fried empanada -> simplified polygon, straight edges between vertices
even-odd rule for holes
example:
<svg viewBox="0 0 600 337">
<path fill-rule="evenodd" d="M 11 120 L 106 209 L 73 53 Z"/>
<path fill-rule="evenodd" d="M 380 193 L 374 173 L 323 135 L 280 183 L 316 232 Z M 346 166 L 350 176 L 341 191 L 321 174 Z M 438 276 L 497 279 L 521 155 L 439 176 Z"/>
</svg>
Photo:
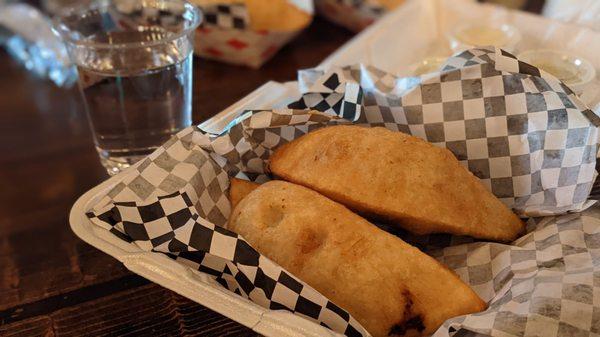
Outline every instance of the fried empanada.
<svg viewBox="0 0 600 337">
<path fill-rule="evenodd" d="M 232 209 L 235 208 L 238 203 L 248 194 L 261 185 L 250 181 L 236 178 L 232 177 L 230 178 L 229 195 L 229 199 Z"/>
<path fill-rule="evenodd" d="M 311 286 L 351 314 L 374 336 L 418 336 L 431 334 L 446 320 L 453 317 L 484 310 L 486 305 L 469 286 L 464 283 L 452 272 L 432 258 L 393 235 L 378 228 L 340 204 L 306 187 L 282 181 L 270 181 L 260 186 L 245 197 L 234 210 L 229 220 L 228 228 L 243 236 L 253 247 Z"/>
<path fill-rule="evenodd" d="M 523 224 L 519 218 L 481 184 L 478 179 L 460 164 L 450 151 L 436 147 L 418 138 L 399 132 L 394 132 L 384 128 L 368 128 L 348 125 L 327 127 L 307 134 L 278 148 L 270 159 L 270 170 L 282 179 L 308 187 L 367 216 L 371 216 L 397 225 L 415 234 L 446 233 L 471 236 L 477 238 L 504 241 L 514 240 L 523 229 Z"/>
</svg>

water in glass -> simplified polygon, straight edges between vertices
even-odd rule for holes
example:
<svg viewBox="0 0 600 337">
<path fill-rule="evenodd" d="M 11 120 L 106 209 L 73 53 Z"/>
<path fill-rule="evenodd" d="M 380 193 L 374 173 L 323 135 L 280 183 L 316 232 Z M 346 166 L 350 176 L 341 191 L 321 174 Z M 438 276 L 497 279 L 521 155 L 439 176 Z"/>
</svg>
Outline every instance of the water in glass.
<svg viewBox="0 0 600 337">
<path fill-rule="evenodd" d="M 120 67 L 109 69 L 95 69 L 94 63 L 78 65 L 80 84 L 91 126 L 95 131 L 94 135 L 96 145 L 101 161 L 105 167 L 119 170 L 132 164 L 151 152 L 175 133 L 191 124 L 192 57 L 191 53 L 180 60 L 172 55 L 160 55 L 152 54 L 153 59 L 150 64 L 145 64 L 144 56 L 151 56 L 141 53 L 136 66 L 124 67 L 124 72 Z M 109 41 L 116 43 L 153 39 L 152 35 L 160 37 L 168 32 L 158 32 L 154 28 L 152 32 L 116 32 L 93 36 L 96 41 Z M 163 60 L 164 65 L 156 65 L 156 58 Z"/>
</svg>

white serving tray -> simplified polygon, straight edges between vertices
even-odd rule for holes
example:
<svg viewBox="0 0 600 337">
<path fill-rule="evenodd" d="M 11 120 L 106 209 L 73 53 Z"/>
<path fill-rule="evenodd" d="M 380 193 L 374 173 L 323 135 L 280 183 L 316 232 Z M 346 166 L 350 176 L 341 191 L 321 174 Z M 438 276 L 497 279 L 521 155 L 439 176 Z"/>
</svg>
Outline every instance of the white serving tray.
<svg viewBox="0 0 600 337">
<path fill-rule="evenodd" d="M 523 41 L 516 48 L 534 48 L 540 46 L 563 49 L 574 52 L 591 61 L 596 68 L 600 68 L 600 33 L 576 26 L 565 24 L 525 13 L 508 11 L 502 8 L 474 3 L 468 0 L 411 0 L 361 33 L 325 60 L 319 67 L 324 69 L 334 65 L 345 65 L 359 62 L 373 64 L 382 69 L 400 75 L 409 75 L 411 65 L 432 54 L 451 53 L 443 43 L 447 31 L 457 22 L 489 20 L 511 23 L 522 31 Z M 74 233 L 84 241 L 119 260 L 131 271 L 228 317 L 266 336 L 342 336 L 313 322 L 286 311 L 270 311 L 225 289 L 206 274 L 191 270 L 160 254 L 143 251 L 133 244 L 124 242 L 107 231 L 92 224 L 84 214 L 99 196 L 117 182 L 114 176 L 82 195 L 72 207 L 69 220 Z M 204 130 L 217 134 L 233 119 L 246 109 L 264 109 L 282 107 L 300 96 L 296 82 L 281 83 L 268 82 L 241 100 L 199 126 Z"/>
</svg>

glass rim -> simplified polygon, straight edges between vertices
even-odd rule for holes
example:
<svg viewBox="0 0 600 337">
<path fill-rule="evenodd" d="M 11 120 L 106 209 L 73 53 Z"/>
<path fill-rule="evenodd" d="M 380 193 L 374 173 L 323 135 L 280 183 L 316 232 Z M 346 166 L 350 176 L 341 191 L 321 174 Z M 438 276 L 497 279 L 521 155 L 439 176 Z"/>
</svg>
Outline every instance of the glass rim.
<svg viewBox="0 0 600 337">
<path fill-rule="evenodd" d="M 183 5 L 185 9 L 193 12 L 193 18 L 190 26 L 176 33 L 158 40 L 148 41 L 124 42 L 115 44 L 103 42 L 85 41 L 87 40 L 74 38 L 70 35 L 74 30 L 66 28 L 64 24 L 64 19 L 74 16 L 82 17 L 85 13 L 108 6 L 113 0 L 95 2 L 91 4 L 84 4 L 70 8 L 56 15 L 52 20 L 52 29 L 65 43 L 98 49 L 115 49 L 148 47 L 160 45 L 176 40 L 188 34 L 196 29 L 200 24 L 203 18 L 201 12 L 198 7 L 186 0 L 154 0 L 158 3 L 178 3 Z M 147 2 L 142 0 L 142 4 Z"/>
</svg>

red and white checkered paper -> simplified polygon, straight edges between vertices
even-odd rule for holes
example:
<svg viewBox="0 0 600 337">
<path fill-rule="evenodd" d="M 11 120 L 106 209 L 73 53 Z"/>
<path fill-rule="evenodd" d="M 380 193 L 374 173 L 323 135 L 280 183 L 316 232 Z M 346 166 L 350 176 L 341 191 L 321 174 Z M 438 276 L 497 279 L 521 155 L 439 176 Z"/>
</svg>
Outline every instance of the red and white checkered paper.
<svg viewBox="0 0 600 337">
<path fill-rule="evenodd" d="M 282 47 L 296 36 L 300 31 L 289 32 L 255 31 L 250 29 L 244 30 L 216 27 L 201 27 L 196 31 L 195 38 L 195 54 L 205 58 L 217 60 L 229 63 L 258 68 L 271 58 Z"/>
<path fill-rule="evenodd" d="M 258 68 L 271 58 L 282 47 L 296 36 L 305 26 L 289 31 L 260 30 L 252 29 L 252 22 L 244 3 L 228 4 L 216 4 L 212 3 L 208 6 L 198 5 L 204 13 L 204 19 L 202 25 L 196 30 L 194 51 L 196 55 L 207 58 L 234 64 Z M 290 4 L 304 9 L 308 14 L 312 15 L 312 6 L 307 3 L 311 0 L 289 0 Z M 305 5 L 299 7 L 298 2 Z M 305 25 L 309 25 L 309 19 Z"/>
</svg>

